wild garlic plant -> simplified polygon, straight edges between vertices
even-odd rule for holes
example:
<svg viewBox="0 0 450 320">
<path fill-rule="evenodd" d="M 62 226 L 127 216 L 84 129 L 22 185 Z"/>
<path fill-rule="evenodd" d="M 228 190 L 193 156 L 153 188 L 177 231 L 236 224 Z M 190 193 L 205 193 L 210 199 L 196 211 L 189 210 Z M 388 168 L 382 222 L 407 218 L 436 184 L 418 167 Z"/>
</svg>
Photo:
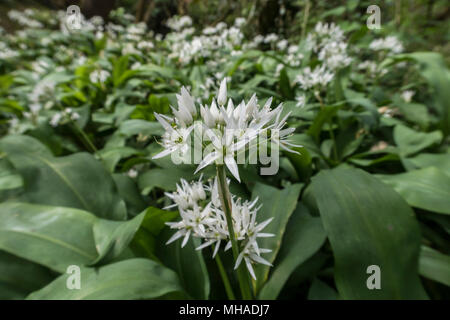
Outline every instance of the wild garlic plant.
<svg viewBox="0 0 450 320">
<path fill-rule="evenodd" d="M 252 96 L 248 102 L 242 101 L 236 107 L 233 101 L 227 94 L 227 82 L 226 77 L 221 83 L 217 97 L 208 105 L 200 105 L 198 109 L 194 99 L 183 86 L 181 94 L 177 95 L 178 109 L 172 107 L 173 117 L 155 113 L 156 118 L 165 130 L 161 144 L 164 150 L 153 157 L 155 159 L 174 154 L 185 155 L 200 145 L 202 158 L 197 168 L 196 173 L 209 165 L 216 165 L 216 177 L 206 185 L 201 181 L 189 183 L 183 179 L 174 193 L 166 193 L 166 196 L 173 200 L 180 213 L 181 221 L 167 224 L 177 231 L 167 243 L 183 237 L 182 246 L 186 244 L 190 236 L 202 238 L 203 242 L 197 249 L 201 249 L 214 245 L 213 257 L 218 257 L 218 264 L 221 264 L 218 254 L 221 243 L 225 243 L 225 250 L 232 249 L 243 299 L 251 299 L 251 292 L 247 276 L 242 268 L 244 260 L 248 271 L 253 279 L 257 279 L 252 264 L 260 263 L 272 265 L 260 255 L 271 251 L 258 246 L 257 238 L 273 236 L 271 234 L 260 232 L 272 221 L 257 222 L 257 213 L 259 209 L 256 199 L 251 202 L 242 200 L 232 195 L 229 190 L 229 181 L 226 177 L 225 166 L 240 183 L 238 164 L 241 155 L 251 151 L 251 146 L 260 143 L 271 142 L 272 148 L 281 148 L 289 152 L 297 152 L 292 148 L 299 147 L 288 140 L 295 128 L 284 128 L 289 114 L 282 116 L 282 104 L 275 108 L 271 108 L 272 98 L 268 99 L 262 107 L 258 103 L 256 95 Z M 191 136 L 197 134 L 202 138 L 201 143 L 191 143 Z M 225 287 L 231 296 L 226 275 L 222 272 Z"/>
</svg>

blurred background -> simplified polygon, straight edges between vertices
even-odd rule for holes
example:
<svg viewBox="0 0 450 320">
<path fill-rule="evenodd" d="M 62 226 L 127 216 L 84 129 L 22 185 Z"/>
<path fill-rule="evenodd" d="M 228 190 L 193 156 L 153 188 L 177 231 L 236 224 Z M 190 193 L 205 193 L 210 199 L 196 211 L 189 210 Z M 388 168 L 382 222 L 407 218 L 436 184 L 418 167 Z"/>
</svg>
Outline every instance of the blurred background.
<svg viewBox="0 0 450 320">
<path fill-rule="evenodd" d="M 342 29 L 346 32 L 357 30 L 365 23 L 368 16 L 366 12 L 368 5 L 378 5 L 381 10 L 381 33 L 391 30 L 401 34 L 405 45 L 410 51 L 436 51 L 442 53 L 448 61 L 450 50 L 450 18 L 450 8 L 448 0 L 403 0 L 365 1 L 353 0 L 347 1 L 323 0 L 319 1 L 301 0 L 243 0 L 239 1 L 219 0 L 83 0 L 76 1 L 60 0 L 25 1 L 0 0 L 0 24 L 8 33 L 20 27 L 8 18 L 7 13 L 10 9 L 23 10 L 30 8 L 37 8 L 43 10 L 64 10 L 70 5 L 75 4 L 79 6 L 84 16 L 88 18 L 98 15 L 108 20 L 110 11 L 120 8 L 133 15 L 136 22 L 145 22 L 150 29 L 162 34 L 169 32 L 165 22 L 173 15 L 187 15 L 191 16 L 196 27 L 203 27 L 223 21 L 231 25 L 236 17 L 244 17 L 248 20 L 245 29 L 248 35 L 265 34 L 273 32 L 295 40 L 303 35 L 319 21 L 331 21 L 340 20 Z"/>
</svg>

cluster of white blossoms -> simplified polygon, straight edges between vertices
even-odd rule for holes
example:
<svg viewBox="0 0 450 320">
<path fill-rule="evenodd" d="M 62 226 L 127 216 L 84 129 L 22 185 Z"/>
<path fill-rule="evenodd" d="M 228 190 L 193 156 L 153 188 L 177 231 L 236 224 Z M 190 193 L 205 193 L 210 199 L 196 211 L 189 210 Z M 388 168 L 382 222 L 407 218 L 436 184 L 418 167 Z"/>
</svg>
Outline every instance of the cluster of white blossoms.
<svg viewBox="0 0 450 320">
<path fill-rule="evenodd" d="M 99 69 L 101 70 L 95 70 L 90 73 L 89 77 L 91 82 L 94 83 L 103 83 L 109 78 L 110 74 L 108 71 Z"/>
<path fill-rule="evenodd" d="M 307 90 L 313 88 L 317 90 L 323 89 L 332 81 L 337 70 L 347 66 L 352 62 L 352 58 L 347 54 L 347 44 L 345 40 L 344 33 L 339 27 L 333 23 L 330 24 L 319 22 L 315 27 L 314 31 L 308 34 L 307 39 L 307 46 L 317 57 L 321 64 L 315 67 L 313 70 L 309 67 L 305 67 L 296 78 L 294 82 L 298 83 L 303 90 Z"/>
<path fill-rule="evenodd" d="M 391 54 L 397 54 L 402 52 L 403 50 L 403 46 L 401 42 L 394 36 L 388 36 L 388 37 L 380 39 L 373 40 L 368 47 L 372 50 L 377 51 L 386 51 Z"/>
<path fill-rule="evenodd" d="M 165 223 L 171 228 L 177 230 L 167 242 L 169 244 L 178 239 L 183 238 L 181 245 L 183 248 L 187 243 L 190 236 L 200 238 L 204 242 L 196 248 L 199 250 L 214 245 L 213 258 L 216 255 L 222 243 L 225 243 L 224 251 L 230 249 L 232 245 L 229 234 L 226 216 L 221 206 L 218 187 L 217 176 L 214 180 L 210 180 L 208 184 L 204 184 L 201 180 L 189 183 L 183 179 L 177 184 L 175 192 L 165 194 L 175 203 L 165 208 L 177 207 L 181 216 L 181 221 Z M 259 247 L 257 239 L 261 237 L 271 237 L 275 235 L 267 233 L 261 231 L 271 222 L 272 218 L 259 223 L 256 220 L 257 213 L 260 208 L 257 204 L 258 199 L 251 201 L 243 201 L 239 198 L 232 196 L 231 200 L 232 206 L 232 218 L 233 228 L 240 247 L 240 253 L 235 263 L 235 270 L 244 260 L 251 276 L 256 279 L 252 264 L 259 263 L 271 266 L 269 262 L 262 258 L 260 254 L 272 251 Z"/>
<path fill-rule="evenodd" d="M 23 11 L 14 10 L 10 10 L 8 13 L 8 18 L 16 22 L 20 25 L 25 27 L 34 28 L 42 28 L 43 24 L 40 22 L 34 19 L 34 10 L 30 9 L 27 9 Z"/>
<path fill-rule="evenodd" d="M 220 22 L 214 26 L 207 27 L 201 30 L 200 34 L 194 35 L 198 32 L 192 25 L 192 18 L 184 16 L 180 17 L 175 16 L 168 20 L 167 26 L 174 31 L 166 35 L 165 41 L 169 48 L 170 52 L 169 58 L 177 60 L 180 64 L 185 65 L 200 59 L 211 58 L 221 63 L 218 59 L 222 57 L 221 51 L 227 51 L 233 55 L 237 54 L 244 38 L 241 28 L 245 23 L 245 19 L 241 18 L 237 18 L 232 26 L 229 27 L 226 23 Z"/>
<path fill-rule="evenodd" d="M 401 95 L 402 99 L 406 102 L 409 103 L 411 102 L 414 95 L 415 95 L 415 91 L 411 90 L 406 90 L 401 93 Z"/>
<path fill-rule="evenodd" d="M 50 109 L 53 105 L 54 95 L 56 83 L 49 80 L 44 80 L 37 83 L 30 94 L 28 95 L 29 105 L 30 112 L 35 114 L 44 107 L 46 109 Z"/>
<path fill-rule="evenodd" d="M 211 105 L 202 105 L 197 109 L 195 102 L 185 87 L 181 88 L 181 94 L 177 95 L 178 109 L 171 107 L 174 117 L 155 113 L 155 117 L 161 124 L 165 130 L 162 140 L 163 151 L 153 157 L 155 159 L 163 157 L 175 152 L 181 158 L 187 155 L 191 155 L 190 151 L 200 147 L 202 158 L 196 172 L 211 164 L 225 164 L 236 179 L 240 181 L 236 157 L 245 153 L 250 146 L 265 145 L 270 141 L 273 147 L 280 147 L 289 152 L 297 152 L 291 149 L 299 146 L 289 142 L 288 139 L 295 130 L 294 128 L 284 128 L 290 113 L 281 118 L 283 108 L 281 103 L 276 109 L 271 109 L 272 98 L 268 99 L 262 108 L 258 103 L 255 93 L 248 102 L 243 101 L 235 106 L 232 100 L 227 98 L 227 82 L 225 77 L 221 83 L 217 98 L 212 100 Z M 201 137 L 194 136 L 194 146 L 191 142 L 191 136 L 193 132 Z"/>
<path fill-rule="evenodd" d="M 350 64 L 352 60 L 347 53 L 347 41 L 346 43 L 343 30 L 338 26 L 333 23 L 330 24 L 319 22 L 315 27 L 314 31 L 308 34 L 307 41 L 308 47 L 312 49 L 314 53 L 318 54 L 318 59 L 324 63 L 329 70 L 333 71 L 339 68 L 342 68 Z"/>
<path fill-rule="evenodd" d="M 325 65 L 319 65 L 321 66 L 316 66 L 314 70 L 309 67 L 304 68 L 301 72 L 296 78 L 295 80 L 300 86 L 303 90 L 307 90 L 313 88 L 324 88 L 331 82 L 334 77 L 334 73 L 328 70 Z"/>
<path fill-rule="evenodd" d="M 65 123 L 71 120 L 74 121 L 79 119 L 80 115 L 71 108 L 67 108 L 63 110 L 65 111 L 58 112 L 53 115 L 49 122 L 51 126 L 56 127 L 61 124 Z"/>
</svg>

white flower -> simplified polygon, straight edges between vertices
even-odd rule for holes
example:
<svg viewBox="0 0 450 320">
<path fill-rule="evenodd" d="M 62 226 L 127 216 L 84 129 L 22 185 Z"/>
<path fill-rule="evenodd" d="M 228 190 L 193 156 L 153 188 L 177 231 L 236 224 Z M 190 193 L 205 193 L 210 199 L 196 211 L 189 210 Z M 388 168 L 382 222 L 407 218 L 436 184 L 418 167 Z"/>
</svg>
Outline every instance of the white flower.
<svg viewBox="0 0 450 320">
<path fill-rule="evenodd" d="M 90 81 L 93 83 L 103 83 L 109 78 L 110 74 L 108 71 L 104 70 L 94 70 L 94 71 L 90 73 Z"/>
<path fill-rule="evenodd" d="M 271 251 L 273 250 L 260 248 L 258 255 L 256 252 L 254 248 L 254 242 L 249 242 L 244 248 L 237 258 L 235 265 L 235 269 L 237 269 L 242 261 L 243 260 L 244 260 L 247 268 L 252 277 L 252 278 L 256 280 L 256 276 L 253 269 L 252 264 L 257 263 L 263 264 L 265 265 L 272 266 L 272 264 L 266 260 L 262 258 L 259 254 L 272 252 Z"/>
<path fill-rule="evenodd" d="M 272 43 L 278 40 L 278 35 L 274 33 L 271 33 L 267 35 L 264 39 L 264 43 Z"/>
<path fill-rule="evenodd" d="M 243 26 L 246 22 L 246 19 L 242 17 L 239 17 L 235 19 L 234 25 L 239 28 Z"/>
<path fill-rule="evenodd" d="M 136 178 L 138 174 L 138 171 L 136 169 L 132 168 L 129 171 L 128 169 L 127 175 L 131 178 Z"/>
<path fill-rule="evenodd" d="M 224 78 L 220 85 L 219 92 L 217 99 L 217 103 L 221 106 L 225 105 L 227 101 L 227 83 L 226 78 Z"/>
<path fill-rule="evenodd" d="M 303 90 L 307 90 L 312 88 L 318 86 L 324 89 L 333 78 L 335 74 L 328 70 L 327 70 L 324 65 L 321 66 L 317 66 L 313 71 L 308 67 L 304 68 L 301 74 L 296 77 L 296 82 L 300 84 L 300 85 Z"/>
<path fill-rule="evenodd" d="M 405 102 L 410 103 L 412 101 L 412 97 L 415 95 L 415 91 L 411 90 L 405 90 L 407 91 L 403 91 L 401 95 L 402 98 Z"/>
<path fill-rule="evenodd" d="M 268 99 L 263 107 L 259 106 L 255 94 L 247 103 L 243 101 L 235 107 L 233 101 L 229 99 L 226 108 L 227 94 L 227 82 L 224 78 L 221 83 L 217 98 L 218 106 L 214 98 L 210 106 L 200 105 L 200 114 L 197 113 L 194 100 L 184 87 L 181 91 L 181 95 L 177 95 L 178 103 L 178 110 L 172 107 L 173 118 L 155 113 L 156 118 L 161 124 L 165 130 L 162 144 L 165 149 L 153 158 L 159 158 L 180 150 L 184 156 L 191 148 L 189 136 L 195 127 L 204 131 L 201 135 L 201 144 L 200 148 L 203 156 L 197 168 L 196 172 L 211 164 L 225 164 L 236 179 L 240 181 L 236 158 L 239 153 L 246 150 L 253 141 L 273 127 L 285 135 L 276 140 L 274 135 L 274 141 L 283 147 L 287 131 L 282 131 L 286 121 L 278 121 L 282 109 L 281 105 L 272 110 L 270 106 L 273 99 Z M 269 137 L 264 139 L 273 139 Z"/>
<path fill-rule="evenodd" d="M 165 223 L 171 228 L 177 230 L 165 244 L 169 244 L 178 239 L 183 238 L 181 246 L 185 246 L 191 236 L 201 238 L 203 243 L 195 249 L 201 250 L 209 246 L 214 246 L 213 257 L 216 255 L 222 243 L 226 243 L 224 250 L 231 248 L 231 244 L 226 217 L 221 207 L 221 203 L 219 199 L 217 177 L 208 185 L 204 185 L 201 180 L 189 183 L 182 179 L 173 193 L 166 193 L 166 196 L 173 200 L 175 204 L 165 208 L 177 207 L 180 213 L 181 221 Z M 252 265 L 256 263 L 271 264 L 260 256 L 272 250 L 260 248 L 257 241 L 262 237 L 272 237 L 274 234 L 262 232 L 265 227 L 271 222 L 272 218 L 259 223 L 257 219 L 257 212 L 261 208 L 256 206 L 259 199 L 251 201 L 243 201 L 232 196 L 232 221 L 235 234 L 241 248 L 241 252 L 236 261 L 236 269 L 243 259 L 251 275 L 256 279 Z"/>
<path fill-rule="evenodd" d="M 57 127 L 58 126 L 60 122 L 63 117 L 62 113 L 58 113 L 60 112 L 56 113 L 52 116 L 52 117 L 50 121 L 50 125 L 54 127 Z"/>
<path fill-rule="evenodd" d="M 389 36 L 387 37 L 382 39 L 378 39 L 374 40 L 370 43 L 369 48 L 375 51 L 379 51 L 384 50 L 388 51 L 389 53 L 396 54 L 401 53 L 403 50 L 403 46 L 401 42 L 394 36 Z"/>
<path fill-rule="evenodd" d="M 288 46 L 289 44 L 287 40 L 286 39 L 282 39 L 284 40 L 279 41 L 276 46 L 277 46 L 277 47 L 280 51 L 284 51 Z"/>
<path fill-rule="evenodd" d="M 296 97 L 296 102 L 297 100 L 296 107 L 304 108 L 303 107 L 305 106 L 306 102 L 306 98 L 304 94 L 302 95 L 300 95 Z"/>
<path fill-rule="evenodd" d="M 166 130 L 162 138 L 162 145 L 164 148 L 164 150 L 153 157 L 153 159 L 161 158 L 175 152 L 179 152 L 179 155 L 182 156 L 188 152 L 189 148 L 189 136 L 192 130 L 193 130 L 193 126 L 187 128 L 183 127 L 175 128 L 170 125 L 162 115 L 155 114 L 157 119 L 163 126 Z"/>
</svg>

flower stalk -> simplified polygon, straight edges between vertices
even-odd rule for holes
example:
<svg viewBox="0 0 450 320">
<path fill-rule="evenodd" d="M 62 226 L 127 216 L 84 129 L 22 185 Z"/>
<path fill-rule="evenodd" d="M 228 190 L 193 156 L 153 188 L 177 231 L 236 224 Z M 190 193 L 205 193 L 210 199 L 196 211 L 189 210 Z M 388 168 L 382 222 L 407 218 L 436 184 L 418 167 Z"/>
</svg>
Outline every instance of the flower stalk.
<svg viewBox="0 0 450 320">
<path fill-rule="evenodd" d="M 216 254 L 215 259 L 217 265 L 224 285 L 227 296 L 229 300 L 234 300 L 236 299 L 230 282 L 227 273 L 220 257 L 220 253 Z"/>
<path fill-rule="evenodd" d="M 226 179 L 226 174 L 224 165 L 217 165 L 216 168 L 217 172 L 218 182 L 219 195 L 223 210 L 225 214 L 229 233 L 230 239 L 232 245 L 232 249 L 234 261 L 238 260 L 239 253 L 239 249 L 234 230 L 233 226 L 232 215 L 231 197 Z M 238 267 L 237 272 L 239 284 L 241 291 L 242 297 L 244 300 L 248 300 L 252 299 L 251 290 L 249 286 L 248 278 L 244 269 L 244 265 L 242 264 Z"/>
</svg>

